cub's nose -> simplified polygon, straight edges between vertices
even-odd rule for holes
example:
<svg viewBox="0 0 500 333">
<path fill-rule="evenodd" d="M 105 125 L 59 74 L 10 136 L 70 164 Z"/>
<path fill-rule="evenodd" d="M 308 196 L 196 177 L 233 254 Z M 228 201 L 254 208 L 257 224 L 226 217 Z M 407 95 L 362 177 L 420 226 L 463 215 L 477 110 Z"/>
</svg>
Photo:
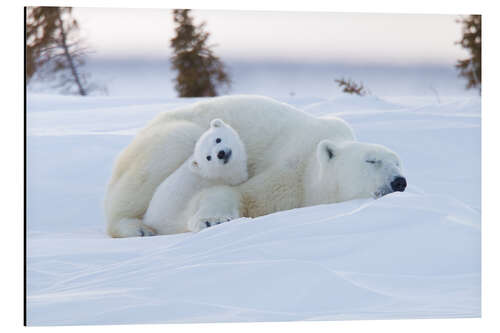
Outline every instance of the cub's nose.
<svg viewBox="0 0 500 333">
<path fill-rule="evenodd" d="M 404 191 L 407 185 L 406 179 L 403 177 L 397 176 L 390 184 L 391 186 L 393 191 L 397 191 L 402 192 Z"/>
<path fill-rule="evenodd" d="M 217 155 L 218 159 L 224 159 L 226 154 L 225 151 L 221 150 L 220 150 Z"/>
</svg>

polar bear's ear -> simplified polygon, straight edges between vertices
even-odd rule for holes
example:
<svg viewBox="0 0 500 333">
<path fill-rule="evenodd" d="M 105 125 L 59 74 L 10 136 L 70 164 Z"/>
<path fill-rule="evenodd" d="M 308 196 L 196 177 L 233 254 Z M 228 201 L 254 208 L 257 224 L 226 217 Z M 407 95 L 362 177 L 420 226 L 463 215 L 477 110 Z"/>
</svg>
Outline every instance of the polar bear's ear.
<svg viewBox="0 0 500 333">
<path fill-rule="evenodd" d="M 192 159 L 189 164 L 189 167 L 192 172 L 198 172 L 200 168 L 199 163 L 194 159 Z"/>
<path fill-rule="evenodd" d="M 218 119 L 213 119 L 210 123 L 210 127 L 215 128 L 223 127 L 225 124 L 222 120 L 217 118 Z"/>
<path fill-rule="evenodd" d="M 316 153 L 317 155 L 318 161 L 321 163 L 326 163 L 335 158 L 336 154 L 336 149 L 335 145 L 332 141 L 328 140 L 323 140 L 318 144 Z"/>
</svg>

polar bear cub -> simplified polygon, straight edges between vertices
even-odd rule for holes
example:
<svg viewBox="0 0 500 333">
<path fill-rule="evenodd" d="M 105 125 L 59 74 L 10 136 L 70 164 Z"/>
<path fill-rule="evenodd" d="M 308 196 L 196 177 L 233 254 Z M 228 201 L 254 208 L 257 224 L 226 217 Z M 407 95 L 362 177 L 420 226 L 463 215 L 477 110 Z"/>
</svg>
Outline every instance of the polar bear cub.
<svg viewBox="0 0 500 333">
<path fill-rule="evenodd" d="M 198 231 L 214 224 L 218 224 L 240 216 L 238 209 L 240 198 L 239 192 L 231 190 L 230 185 L 236 185 L 248 180 L 247 157 L 245 147 L 238 134 L 234 129 L 220 119 L 213 119 L 210 123 L 210 127 L 197 141 L 192 156 L 185 161 L 178 169 L 164 180 L 157 188 L 151 200 L 143 219 L 144 224 L 155 229 L 158 234 L 169 234 L 190 231 Z M 231 202 L 218 203 L 215 211 L 211 204 L 219 189 L 224 192 L 234 192 L 234 196 L 223 197 Z M 204 190 L 210 188 L 211 197 L 208 201 Z M 223 214 L 219 213 L 224 206 L 231 207 L 232 210 L 223 210 Z"/>
</svg>

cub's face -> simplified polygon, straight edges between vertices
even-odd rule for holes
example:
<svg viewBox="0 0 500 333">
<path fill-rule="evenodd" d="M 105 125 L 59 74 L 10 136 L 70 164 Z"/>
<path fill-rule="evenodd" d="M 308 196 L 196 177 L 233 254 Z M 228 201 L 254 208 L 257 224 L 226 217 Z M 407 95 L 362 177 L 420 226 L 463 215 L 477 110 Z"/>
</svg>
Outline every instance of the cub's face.
<svg viewBox="0 0 500 333">
<path fill-rule="evenodd" d="M 192 171 L 207 179 L 218 180 L 225 184 L 234 185 L 238 184 L 248 179 L 247 164 L 247 156 L 245 147 L 238 134 L 234 129 L 219 119 L 215 119 L 210 122 L 210 127 L 199 139 L 196 144 L 190 167 Z"/>
<path fill-rule="evenodd" d="M 393 152 L 387 148 L 381 145 L 357 142 L 345 142 L 337 145 L 330 141 L 324 140 L 318 144 L 317 153 L 320 166 L 320 170 L 321 176 L 324 181 L 325 186 L 329 186 L 344 200 L 369 197 L 378 198 L 390 193 L 398 191 L 403 192 L 407 186 L 406 179 L 403 174 L 399 157 Z"/>
</svg>

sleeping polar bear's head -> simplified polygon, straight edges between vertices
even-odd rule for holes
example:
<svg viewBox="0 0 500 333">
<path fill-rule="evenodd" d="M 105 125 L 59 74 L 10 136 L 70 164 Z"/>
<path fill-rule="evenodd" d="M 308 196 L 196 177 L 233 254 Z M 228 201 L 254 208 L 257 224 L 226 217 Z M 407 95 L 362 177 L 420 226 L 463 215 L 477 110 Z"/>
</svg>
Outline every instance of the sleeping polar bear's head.
<svg viewBox="0 0 500 333">
<path fill-rule="evenodd" d="M 196 144 L 190 165 L 191 171 L 196 173 L 206 179 L 216 180 L 229 185 L 236 185 L 245 181 L 248 179 L 247 158 L 245 147 L 238 134 L 232 127 L 225 123 L 220 119 L 213 119 L 210 123 L 210 127 L 198 140 Z"/>
<path fill-rule="evenodd" d="M 407 185 L 406 180 L 402 172 L 401 162 L 397 154 L 382 145 L 350 141 L 335 143 L 329 140 L 323 140 L 317 145 L 316 156 L 319 167 L 317 172 L 322 182 L 316 186 L 321 187 L 320 191 L 326 191 L 326 197 L 335 198 L 338 202 L 358 198 L 365 198 L 369 197 L 378 198 L 390 193 L 398 191 L 403 192 Z"/>
</svg>

